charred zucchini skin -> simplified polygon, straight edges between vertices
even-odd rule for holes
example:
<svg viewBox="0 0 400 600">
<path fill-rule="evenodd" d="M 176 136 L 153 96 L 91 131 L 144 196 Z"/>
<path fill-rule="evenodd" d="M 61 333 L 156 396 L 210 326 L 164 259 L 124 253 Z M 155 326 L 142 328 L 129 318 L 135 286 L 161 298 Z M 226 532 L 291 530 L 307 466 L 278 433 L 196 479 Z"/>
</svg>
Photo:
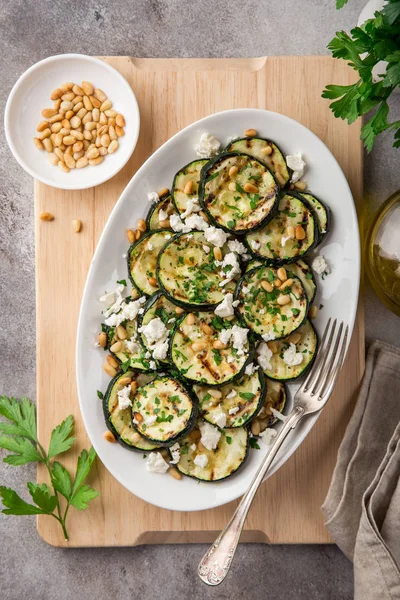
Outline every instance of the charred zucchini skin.
<svg viewBox="0 0 400 600">
<path fill-rule="evenodd" d="M 132 285 L 139 293 L 148 297 L 153 294 L 149 294 L 140 289 L 134 280 L 131 274 L 131 254 L 142 242 L 156 233 L 163 232 L 170 234 L 173 238 L 173 232 L 168 229 L 158 229 L 156 230 L 151 230 L 145 233 L 136 241 L 129 247 L 127 254 L 127 267 L 129 279 L 131 281 Z M 167 240 L 167 244 L 168 242 L 171 240 Z"/>
<path fill-rule="evenodd" d="M 160 228 L 158 224 L 159 221 L 158 216 L 156 219 L 156 214 L 163 205 L 168 206 L 170 203 L 173 204 L 173 202 L 170 194 L 169 193 L 162 196 L 158 202 L 151 205 L 146 217 L 146 221 L 147 229 L 151 231 L 154 231 Z"/>
<path fill-rule="evenodd" d="M 292 172 L 290 168 L 288 167 L 283 153 L 279 146 L 273 140 L 265 138 L 258 136 L 255 138 L 251 138 L 245 137 L 233 139 L 226 147 L 223 152 L 231 152 L 236 151 L 234 147 L 236 143 L 250 141 L 253 139 L 260 140 L 269 144 L 273 146 L 277 149 L 281 156 L 286 166 L 287 173 L 285 176 L 285 181 L 284 185 L 280 187 L 286 187 L 289 183 Z M 273 170 L 266 161 L 265 163 L 260 159 L 256 159 L 264 163 L 271 172 L 275 177 L 275 174 Z M 244 148 L 241 153 L 247 154 Z M 254 155 L 249 152 L 248 155 L 254 157 Z"/>
<path fill-rule="evenodd" d="M 149 437 L 138 430 L 136 426 L 133 423 L 133 428 L 147 441 L 161 447 L 169 447 L 171 446 L 192 431 L 195 426 L 198 416 L 198 401 L 193 391 L 183 381 L 181 377 L 179 378 L 169 374 L 165 376 L 160 376 L 151 382 L 151 384 L 168 380 L 174 380 L 179 386 L 182 392 L 187 395 L 191 402 L 192 408 L 190 416 L 184 429 L 168 439 L 169 440 L 162 441 Z M 141 391 L 149 384 L 146 384 L 138 389 L 135 395 L 136 396 L 140 395 Z M 133 410 L 134 401 L 132 408 Z"/>
<path fill-rule="evenodd" d="M 314 194 L 308 191 L 304 192 L 291 192 L 302 200 L 305 204 L 309 206 L 310 210 L 312 210 L 315 216 L 315 220 L 318 228 L 319 234 L 319 239 L 316 245 L 317 246 L 321 243 L 324 238 L 329 232 L 331 224 L 331 217 L 332 219 L 331 211 L 327 205 L 323 202 Z M 316 200 L 324 209 L 326 218 L 326 222 L 325 231 L 323 231 L 321 225 L 317 210 L 313 206 L 311 202 L 307 198 L 307 196 L 310 196 Z"/>
<path fill-rule="evenodd" d="M 275 201 L 268 214 L 258 223 L 250 229 L 236 230 L 232 230 L 217 222 L 206 206 L 204 199 L 207 176 L 210 169 L 212 169 L 215 164 L 229 157 L 243 156 L 243 153 L 235 152 L 222 152 L 208 162 L 203 168 L 201 172 L 199 190 L 199 202 L 202 208 L 209 218 L 212 225 L 222 229 L 225 231 L 234 235 L 243 235 L 251 231 L 254 231 L 259 229 L 266 225 L 274 216 L 278 210 L 279 200 L 279 193 L 280 187 L 273 174 L 266 165 L 252 156 L 245 155 L 261 165 L 263 168 L 268 170 L 274 179 L 275 183 Z"/>
<path fill-rule="evenodd" d="M 130 371 L 125 374 L 120 372 L 110 381 L 105 394 L 103 398 L 103 412 L 106 425 L 108 429 L 114 436 L 119 444 L 123 447 L 131 451 L 138 452 L 142 453 L 149 450 L 144 450 L 143 448 L 139 448 L 125 442 L 121 437 L 119 433 L 114 426 L 110 419 L 110 414 L 108 405 L 110 397 L 114 387 L 118 382 L 121 377 L 125 377 L 127 375 L 134 374 L 134 371 Z M 143 439 L 143 442 L 146 443 L 146 440 Z M 157 449 L 154 446 L 153 450 Z"/>
<path fill-rule="evenodd" d="M 171 198 L 176 211 L 179 215 L 183 212 L 179 208 L 176 199 L 175 195 L 176 191 L 177 180 L 183 172 L 188 168 L 197 163 L 203 163 L 203 167 L 208 163 L 208 159 L 203 159 L 199 158 L 190 162 L 185 165 L 175 174 L 172 185 L 171 190 Z M 200 179 L 198 184 L 200 187 Z M 199 174 L 201 173 L 201 169 Z"/>
<path fill-rule="evenodd" d="M 267 388 L 267 392 L 265 398 L 265 405 L 267 405 L 268 396 L 269 392 L 273 385 L 280 385 L 280 391 L 279 396 L 273 407 L 281 413 L 283 413 L 286 405 L 287 399 L 287 389 L 284 381 L 280 381 L 272 380 L 266 377 Z M 267 427 L 271 427 L 278 422 L 278 418 L 273 415 L 272 414 L 269 418 Z"/>
</svg>

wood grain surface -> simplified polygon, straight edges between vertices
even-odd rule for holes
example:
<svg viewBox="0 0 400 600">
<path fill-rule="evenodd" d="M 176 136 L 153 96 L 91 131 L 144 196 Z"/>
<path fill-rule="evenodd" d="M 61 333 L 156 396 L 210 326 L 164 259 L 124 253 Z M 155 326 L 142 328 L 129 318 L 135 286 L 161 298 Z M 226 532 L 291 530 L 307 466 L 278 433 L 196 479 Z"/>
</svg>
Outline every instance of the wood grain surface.
<svg viewBox="0 0 400 600">
<path fill-rule="evenodd" d="M 119 70 L 132 86 L 140 107 L 141 129 L 138 145 L 129 163 L 110 181 L 96 188 L 82 191 L 63 191 L 35 182 L 37 346 L 37 383 L 38 425 L 40 438 L 47 442 L 52 428 L 72 412 L 76 421 L 77 448 L 65 455 L 65 463 L 72 468 L 81 449 L 90 445 L 80 417 L 75 378 L 75 337 L 82 290 L 95 247 L 112 207 L 136 170 L 161 144 L 182 128 L 200 118 L 225 109 L 249 107 L 269 109 L 290 116 L 308 127 L 324 141 L 338 160 L 348 180 L 358 206 L 362 196 L 362 148 L 359 139 L 359 122 L 350 126 L 333 118 L 326 101 L 321 99 L 321 91 L 327 82 L 347 84 L 353 80 L 353 72 L 342 62 L 326 57 L 275 57 L 248 59 L 137 59 L 126 57 L 107 57 L 103 59 Z M 338 448 L 351 415 L 364 366 L 364 333 L 362 308 L 360 308 L 348 356 L 333 397 L 308 437 L 284 466 L 261 487 L 248 518 L 242 541 L 281 543 L 326 543 L 330 541 L 320 509 L 330 483 Z M 65 543 L 56 520 L 40 515 L 38 519 L 38 531 L 44 540 L 55 546 L 126 546 L 144 543 L 209 542 L 226 523 L 237 502 L 209 511 L 182 513 L 158 509 L 136 498 L 115 481 L 98 460 L 90 482 L 102 493 L 85 512 L 70 511 L 69 520 L 70 543 Z M 45 223 L 37 218 L 42 210 L 55 214 L 55 221 Z M 73 233 L 72 219 L 80 219 L 83 225 L 80 234 Z M 38 480 L 45 480 L 43 469 L 39 468 Z"/>
</svg>

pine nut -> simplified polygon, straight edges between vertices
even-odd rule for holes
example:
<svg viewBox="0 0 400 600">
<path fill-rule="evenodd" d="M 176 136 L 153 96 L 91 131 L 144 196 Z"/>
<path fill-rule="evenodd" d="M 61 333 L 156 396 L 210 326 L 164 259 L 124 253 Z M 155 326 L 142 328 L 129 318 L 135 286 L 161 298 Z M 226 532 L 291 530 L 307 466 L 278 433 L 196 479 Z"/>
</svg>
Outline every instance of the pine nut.
<svg viewBox="0 0 400 600">
<path fill-rule="evenodd" d="M 121 137 L 125 135 L 125 133 L 124 129 L 117 125 L 115 127 L 116 135 L 119 137 Z"/>
<path fill-rule="evenodd" d="M 279 172 L 275 172 L 274 174 L 275 178 L 278 182 L 281 187 L 283 187 L 284 186 L 286 182 L 284 178 Z"/>
<path fill-rule="evenodd" d="M 85 125 L 86 125 L 86 123 L 92 122 L 93 118 L 92 115 L 92 111 L 90 111 L 86 113 L 86 114 L 82 119 L 82 124 Z"/>
<path fill-rule="evenodd" d="M 194 342 L 192 345 L 192 350 L 195 352 L 203 351 L 207 346 L 206 342 L 200 341 L 198 342 Z"/>
<path fill-rule="evenodd" d="M 106 99 L 101 105 L 99 110 L 104 112 L 112 108 L 112 102 L 108 99 Z"/>
<path fill-rule="evenodd" d="M 82 157 L 84 156 L 84 151 L 83 149 L 79 151 L 73 153 L 73 158 L 77 161 Z"/>
<path fill-rule="evenodd" d="M 76 168 L 78 169 L 86 167 L 88 164 L 88 160 L 84 155 L 83 157 L 79 158 L 76 163 Z"/>
<path fill-rule="evenodd" d="M 72 145 L 69 145 L 66 149 L 64 153 L 64 155 L 67 155 L 72 156 L 73 152 Z"/>
<path fill-rule="evenodd" d="M 258 436 L 260 433 L 260 426 L 259 421 L 255 420 L 251 423 L 251 431 L 254 436 Z"/>
<path fill-rule="evenodd" d="M 275 288 L 280 288 L 282 284 L 281 280 L 279 279 L 275 279 L 277 280 L 274 280 L 273 284 Z"/>
<path fill-rule="evenodd" d="M 216 389 L 207 389 L 208 394 L 210 394 L 213 398 L 217 399 L 221 399 L 222 397 L 222 393 L 220 390 Z"/>
<path fill-rule="evenodd" d="M 54 109 L 46 108 L 41 111 L 42 116 L 47 119 L 49 119 L 57 114 L 57 111 Z"/>
<path fill-rule="evenodd" d="M 185 311 L 184 309 L 180 307 L 176 307 L 175 309 L 175 313 L 178 315 L 180 315 L 184 313 Z"/>
<path fill-rule="evenodd" d="M 233 166 L 231 167 L 230 167 L 229 171 L 229 175 L 230 177 L 234 177 L 238 172 L 238 168 L 237 166 Z"/>
<path fill-rule="evenodd" d="M 289 342 L 296 344 L 300 341 L 302 337 L 300 333 L 298 332 L 294 332 L 289 338 Z"/>
<path fill-rule="evenodd" d="M 218 339 L 219 340 L 214 341 L 213 346 L 214 349 L 224 349 L 226 348 L 226 344 L 222 342 L 222 341 Z"/>
<path fill-rule="evenodd" d="M 50 97 L 51 100 L 56 100 L 60 98 L 63 94 L 64 93 L 62 89 L 58 88 L 56 88 L 52 93 Z"/>
<path fill-rule="evenodd" d="M 64 154 L 60 148 L 54 148 L 54 153 L 58 158 L 58 160 L 64 161 Z M 58 162 L 57 163 L 58 165 Z"/>
<path fill-rule="evenodd" d="M 63 119 L 62 123 L 61 121 L 62 128 L 60 129 L 60 133 L 61 131 L 61 129 L 70 130 L 71 129 L 71 125 L 69 120 L 67 119 Z"/>
<path fill-rule="evenodd" d="M 48 161 L 54 166 L 57 166 L 59 158 L 57 157 L 55 153 L 49 153 L 48 157 Z"/>
<path fill-rule="evenodd" d="M 129 229 L 126 232 L 127 237 L 129 242 L 132 243 L 135 241 L 135 234 L 133 230 Z"/>
<path fill-rule="evenodd" d="M 125 120 L 123 115 L 122 114 L 118 114 L 116 118 L 116 125 L 120 127 L 124 127 L 125 125 Z"/>
<path fill-rule="evenodd" d="M 61 133 L 60 132 L 56 134 L 55 138 L 54 143 L 56 146 L 60 146 L 61 145 L 63 141 L 63 137 Z"/>
<path fill-rule="evenodd" d="M 85 123 L 85 130 L 90 131 L 92 131 L 96 129 L 96 123 L 92 121 L 90 121 Z"/>
<path fill-rule="evenodd" d="M 76 219 L 72 221 L 73 228 L 76 233 L 78 233 L 80 232 L 82 227 L 82 223 L 81 220 L 77 219 Z"/>
<path fill-rule="evenodd" d="M 137 228 L 141 231 L 143 232 L 146 231 L 147 226 L 146 225 L 146 221 L 145 223 L 144 219 L 139 219 L 137 223 Z"/>
<path fill-rule="evenodd" d="M 123 346 L 121 341 L 117 341 L 110 347 L 110 351 L 114 353 L 115 353 L 119 352 L 122 348 Z"/>
<path fill-rule="evenodd" d="M 88 110 L 84 107 L 83 107 L 76 113 L 76 117 L 77 117 L 82 120 L 85 115 L 87 114 Z"/>
<path fill-rule="evenodd" d="M 92 111 L 93 107 L 93 106 L 88 96 L 86 94 L 82 99 L 84 107 L 87 111 Z"/>
<path fill-rule="evenodd" d="M 110 143 L 109 147 L 108 145 L 108 153 L 111 154 L 115 152 L 118 149 L 119 145 L 118 141 L 117 140 L 112 140 Z"/>
<path fill-rule="evenodd" d="M 295 233 L 296 239 L 301 240 L 305 239 L 306 235 L 306 233 L 302 226 L 298 225 L 297 227 L 296 225 Z"/>
<path fill-rule="evenodd" d="M 258 192 L 258 188 L 254 185 L 250 183 L 246 183 L 243 187 L 244 190 L 249 193 L 256 193 Z"/>
<path fill-rule="evenodd" d="M 49 119 L 49 123 L 52 124 L 57 122 L 61 122 L 63 120 L 64 116 L 60 113 L 57 114 Z"/>
<path fill-rule="evenodd" d="M 209 223 L 209 219 L 207 215 L 203 212 L 205 211 L 199 211 L 199 216 L 200 216 L 208 223 Z"/>
<path fill-rule="evenodd" d="M 70 101 L 63 101 L 60 106 L 60 109 L 64 111 L 67 111 L 72 110 L 73 106 L 72 102 Z M 51 116 L 53 116 L 52 114 Z"/>
<path fill-rule="evenodd" d="M 189 180 L 185 185 L 184 189 L 184 193 L 189 195 L 190 194 L 192 193 L 193 187 L 193 180 Z"/>
<path fill-rule="evenodd" d="M 99 123 L 103 125 L 107 125 L 108 124 L 108 120 L 106 116 L 102 111 L 100 114 L 100 116 Z"/>
<path fill-rule="evenodd" d="M 70 135 L 65 135 L 67 136 L 63 137 L 63 143 L 66 145 L 73 145 L 75 143 L 75 139 L 74 137 Z"/>
<path fill-rule="evenodd" d="M 64 157 L 65 163 L 69 169 L 74 169 L 76 166 L 76 162 L 72 155 L 66 152 L 64 155 Z M 72 147 L 70 147 L 71 149 L 72 151 Z"/>
<path fill-rule="evenodd" d="M 138 386 L 136 381 L 132 381 L 131 384 L 131 389 L 132 393 L 136 393 Z"/>
<path fill-rule="evenodd" d="M 41 121 L 37 126 L 36 130 L 39 132 L 41 132 L 48 128 L 48 121 Z"/>
<path fill-rule="evenodd" d="M 51 125 L 51 129 L 52 133 L 57 133 L 61 130 L 62 126 L 62 123 L 60 122 L 58 122 Z"/>
<path fill-rule="evenodd" d="M 70 126 L 69 128 L 65 128 L 63 127 L 61 128 L 59 133 L 64 137 L 65 136 L 70 135 Z"/>
<path fill-rule="evenodd" d="M 168 470 L 168 474 L 169 474 L 176 480 L 180 480 L 182 479 L 182 475 L 176 468 L 172 467 L 171 466 Z"/>
<path fill-rule="evenodd" d="M 110 138 L 108 134 L 105 134 L 101 136 L 101 145 L 104 147 L 108 147 L 110 144 Z"/>
<path fill-rule="evenodd" d="M 105 110 L 104 113 L 107 117 L 111 118 L 115 118 L 116 117 L 118 113 L 114 110 L 108 109 L 109 110 Z M 114 125 L 115 125 L 115 122 L 110 120 L 109 119 L 108 123 Z"/>
<path fill-rule="evenodd" d="M 277 271 L 278 278 L 282 281 L 286 281 L 287 279 L 287 273 L 285 268 L 284 267 L 280 267 Z"/>
<path fill-rule="evenodd" d="M 69 167 L 65 164 L 65 162 L 60 160 L 58 163 L 58 167 L 64 172 L 68 173 L 70 171 Z"/>
<path fill-rule="evenodd" d="M 98 157 L 94 159 L 90 159 L 89 161 L 89 165 L 96 165 L 102 163 L 104 159 L 103 156 L 98 156 Z"/>
<path fill-rule="evenodd" d="M 99 346 L 103 348 L 106 347 L 107 343 L 107 335 L 105 332 L 101 332 L 98 336 L 98 342 Z"/>
<path fill-rule="evenodd" d="M 33 140 L 36 146 L 39 150 L 44 150 L 44 145 L 40 139 L 36 137 L 32 139 Z"/>
<path fill-rule="evenodd" d="M 75 94 L 72 92 L 67 92 L 61 96 L 61 100 L 64 101 L 71 101 L 75 98 Z"/>
<path fill-rule="evenodd" d="M 170 227 L 170 223 L 169 219 L 167 220 L 165 220 L 159 221 L 159 226 L 162 228 L 168 228 Z"/>
<path fill-rule="evenodd" d="M 148 278 L 148 280 L 149 284 L 153 287 L 157 287 L 158 284 L 156 279 L 152 277 Z"/>
<path fill-rule="evenodd" d="M 281 284 L 280 289 L 282 290 L 293 285 L 294 281 L 292 278 L 289 278 Z"/>
<path fill-rule="evenodd" d="M 132 380 L 132 378 L 128 376 L 125 376 L 118 380 L 118 385 L 123 386 L 125 386 L 131 384 Z"/>
<path fill-rule="evenodd" d="M 273 290 L 273 286 L 268 281 L 264 280 L 261 281 L 261 286 L 264 290 L 268 292 L 272 292 Z"/>
<path fill-rule="evenodd" d="M 107 148 L 101 147 L 99 149 L 99 155 L 101 156 L 105 156 L 108 152 Z"/>
<path fill-rule="evenodd" d="M 65 146 L 66 145 L 62 143 L 59 147 L 62 152 L 66 152 L 64 151 L 68 148 Z"/>
<path fill-rule="evenodd" d="M 105 102 L 107 99 L 107 97 L 104 92 L 100 89 L 94 89 L 94 96 L 97 100 L 101 102 Z"/>
<path fill-rule="evenodd" d="M 83 108 L 83 102 L 81 101 L 77 103 L 73 106 L 73 111 L 75 114 L 80 110 Z"/>
<path fill-rule="evenodd" d="M 41 140 L 45 140 L 43 139 L 50 137 L 51 133 L 51 132 L 50 128 L 48 128 L 43 131 L 39 133 L 37 137 Z"/>
<path fill-rule="evenodd" d="M 228 189 L 233 192 L 236 190 L 236 184 L 233 182 L 232 182 L 228 184 Z"/>
<path fill-rule="evenodd" d="M 301 180 L 294 183 L 294 187 L 300 191 L 305 191 L 307 186 L 305 181 L 301 181 Z"/>
<path fill-rule="evenodd" d="M 85 93 L 84 89 L 78 85 L 76 84 L 75 84 L 72 89 L 72 90 L 76 95 L 83 96 Z"/>
<path fill-rule="evenodd" d="M 81 124 L 81 119 L 77 116 L 75 115 L 71 120 L 70 122 L 71 126 L 73 129 L 77 129 Z"/>
<path fill-rule="evenodd" d="M 262 154 L 267 156 L 271 154 L 272 152 L 272 147 L 268 145 L 262 149 L 261 152 Z"/>
<path fill-rule="evenodd" d="M 119 365 L 118 361 L 112 356 L 111 355 L 107 355 L 106 359 L 109 365 L 117 369 Z"/>
<path fill-rule="evenodd" d="M 114 126 L 110 125 L 109 128 L 109 133 L 111 141 L 116 141 L 118 136 L 116 134 Z"/>
<path fill-rule="evenodd" d="M 219 261 L 223 260 L 221 259 L 223 258 L 221 249 L 217 247 L 214 247 L 213 249 L 213 253 L 215 260 Z"/>
<path fill-rule="evenodd" d="M 295 237 L 295 231 L 293 226 L 289 225 L 286 230 L 288 236 L 292 239 Z"/>
<path fill-rule="evenodd" d="M 82 141 L 78 141 L 74 143 L 72 147 L 73 151 L 74 152 L 78 152 L 82 150 L 83 146 L 83 145 Z"/>
<path fill-rule="evenodd" d="M 74 114 L 73 110 L 69 110 L 65 112 L 64 118 L 69 120 L 70 119 L 74 116 Z"/>
<path fill-rule="evenodd" d="M 292 301 L 291 300 L 289 295 L 280 295 L 277 299 L 277 303 L 281 306 L 283 306 L 288 304 Z"/>
<path fill-rule="evenodd" d="M 186 320 L 188 325 L 191 326 L 195 324 L 196 318 L 194 314 L 193 313 L 189 313 Z"/>
<path fill-rule="evenodd" d="M 94 108 L 100 108 L 101 104 L 101 102 L 94 96 L 89 96 L 91 102 Z"/>
<path fill-rule="evenodd" d="M 101 144 L 101 140 L 100 136 L 96 136 L 93 138 L 95 141 L 95 147 L 98 148 L 102 147 Z M 94 131 L 93 134 L 95 133 Z"/>
<path fill-rule="evenodd" d="M 60 97 L 58 100 L 57 98 L 57 100 L 53 102 L 53 107 L 56 111 L 58 113 L 60 108 L 61 102 L 62 101 Z"/>
<path fill-rule="evenodd" d="M 94 159 L 98 157 L 99 155 L 99 151 L 96 147 L 87 151 L 86 155 L 88 159 Z"/>
<path fill-rule="evenodd" d="M 84 139 L 89 141 L 90 140 L 92 139 L 92 136 L 90 131 L 84 130 L 83 135 Z"/>
<path fill-rule="evenodd" d="M 96 123 L 99 122 L 100 118 L 100 112 L 99 108 L 93 108 L 92 113 L 93 122 L 94 120 Z"/>
<path fill-rule="evenodd" d="M 90 82 L 86 81 L 82 81 L 82 88 L 84 93 L 88 96 L 89 96 L 93 95 L 94 91 L 94 87 L 93 86 Z"/>
<path fill-rule="evenodd" d="M 116 327 L 116 331 L 117 337 L 121 340 L 123 340 L 127 339 L 128 335 L 126 330 L 122 325 L 118 325 L 117 329 Z"/>
<path fill-rule="evenodd" d="M 200 326 L 203 332 L 207 335 L 212 335 L 214 332 L 212 328 L 207 324 L 203 322 Z"/>
<path fill-rule="evenodd" d="M 308 312 L 308 316 L 310 319 L 314 319 L 316 316 L 318 311 L 318 307 L 316 305 L 312 305 L 314 306 L 311 306 Z"/>
<path fill-rule="evenodd" d="M 97 131 L 97 135 L 101 137 L 104 134 L 108 132 L 108 125 L 103 125 L 99 127 Z"/>
<path fill-rule="evenodd" d="M 50 221 L 54 220 L 54 215 L 48 212 L 42 212 L 40 215 L 40 219 L 44 221 Z"/>
<path fill-rule="evenodd" d="M 274 354 L 278 352 L 278 346 L 276 342 L 274 341 L 268 341 L 267 344 L 269 348 Z"/>
<path fill-rule="evenodd" d="M 63 92 L 67 92 L 72 89 L 72 88 L 74 84 L 71 82 L 65 82 L 67 83 L 63 83 L 60 87 L 63 91 Z"/>
<path fill-rule="evenodd" d="M 251 128 L 245 130 L 244 135 L 247 137 L 255 137 L 257 135 L 257 131 L 255 129 Z"/>
<path fill-rule="evenodd" d="M 111 431 L 108 430 L 104 432 L 103 436 L 106 441 L 111 443 L 115 443 L 116 442 L 116 438 L 115 437 Z"/>
<path fill-rule="evenodd" d="M 289 186 L 289 190 L 291 190 L 291 191 L 295 189 L 295 187 L 293 183 L 292 182 Z"/>
</svg>

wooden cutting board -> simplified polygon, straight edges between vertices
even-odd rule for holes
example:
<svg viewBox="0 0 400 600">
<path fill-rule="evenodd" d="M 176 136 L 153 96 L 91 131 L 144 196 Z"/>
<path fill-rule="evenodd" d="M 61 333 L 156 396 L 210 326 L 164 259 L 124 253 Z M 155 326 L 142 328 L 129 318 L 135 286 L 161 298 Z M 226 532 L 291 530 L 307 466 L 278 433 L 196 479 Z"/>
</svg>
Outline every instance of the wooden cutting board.
<svg viewBox="0 0 400 600">
<path fill-rule="evenodd" d="M 348 179 L 357 203 L 362 199 L 362 148 L 359 138 L 359 122 L 350 126 L 333 118 L 326 100 L 321 100 L 321 91 L 326 83 L 350 84 L 355 74 L 342 62 L 326 57 L 275 57 L 248 59 L 134 59 L 127 57 L 107 57 L 103 59 L 119 70 L 132 86 L 140 106 L 141 126 L 139 142 L 132 158 L 122 171 L 110 181 L 96 188 L 82 191 L 63 191 L 35 182 L 37 314 L 37 391 L 39 436 L 46 442 L 53 427 L 71 413 L 75 416 L 77 444 L 75 449 L 65 456 L 66 463 L 72 469 L 78 453 L 90 444 L 81 421 L 75 379 L 75 336 L 82 291 L 93 253 L 110 211 L 136 170 L 158 147 L 179 130 L 201 117 L 226 109 L 248 107 L 268 109 L 290 116 L 308 127 L 326 143 L 338 160 Z M 364 366 L 364 335 L 362 310 L 360 308 L 348 356 L 333 397 L 307 439 L 283 467 L 262 486 L 251 509 L 242 541 L 282 543 L 325 543 L 330 541 L 320 509 L 330 483 L 338 448 L 351 414 Z M 98 460 L 91 481 L 101 494 L 86 512 L 71 511 L 69 518 L 70 543 L 65 543 L 55 520 L 39 515 L 37 529 L 44 540 L 55 546 L 125 546 L 148 543 L 210 542 L 226 523 L 237 502 L 210 511 L 179 513 L 158 509 L 136 498 L 115 481 Z M 39 221 L 41 211 L 49 211 L 55 215 L 54 222 Z M 83 226 L 79 234 L 73 233 L 72 219 L 81 219 Z M 39 467 L 38 480 L 45 480 L 45 473 Z"/>
</svg>

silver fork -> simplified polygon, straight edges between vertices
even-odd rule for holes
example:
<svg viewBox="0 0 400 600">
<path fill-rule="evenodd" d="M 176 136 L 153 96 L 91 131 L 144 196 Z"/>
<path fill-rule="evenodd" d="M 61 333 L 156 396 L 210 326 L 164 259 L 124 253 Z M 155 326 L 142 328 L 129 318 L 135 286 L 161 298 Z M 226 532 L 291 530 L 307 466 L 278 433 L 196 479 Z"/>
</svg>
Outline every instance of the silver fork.
<svg viewBox="0 0 400 600">
<path fill-rule="evenodd" d="M 341 321 L 338 327 L 337 319 L 333 320 L 329 319 L 324 332 L 316 360 L 309 374 L 296 393 L 294 399 L 294 407 L 285 420 L 281 429 L 275 438 L 269 452 L 262 463 L 249 487 L 228 524 L 201 560 L 198 569 L 199 576 L 204 583 L 214 586 L 220 584 L 225 578 L 230 568 L 248 512 L 254 497 L 268 470 L 275 457 L 289 433 L 299 422 L 304 416 L 320 411 L 325 405 L 331 394 L 344 360 L 348 338 L 349 328 Z"/>
</svg>

